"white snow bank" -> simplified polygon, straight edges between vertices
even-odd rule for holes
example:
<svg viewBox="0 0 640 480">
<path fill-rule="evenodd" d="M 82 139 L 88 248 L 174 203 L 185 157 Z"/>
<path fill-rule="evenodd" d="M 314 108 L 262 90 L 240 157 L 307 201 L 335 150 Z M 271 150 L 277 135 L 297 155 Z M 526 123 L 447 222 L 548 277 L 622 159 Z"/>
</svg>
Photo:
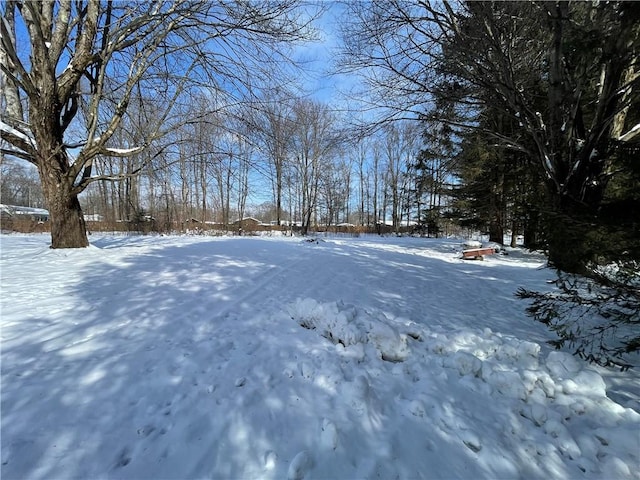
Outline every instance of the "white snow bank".
<svg viewBox="0 0 640 480">
<path fill-rule="evenodd" d="M 441 328 L 430 329 L 408 320 L 338 302 L 321 304 L 310 298 L 296 301 L 286 311 L 302 327 L 313 330 L 339 347 L 336 351 L 338 358 L 355 360 L 366 371 L 374 371 L 377 387 L 370 385 L 371 376 L 358 377 L 359 387 L 341 391 L 364 402 L 376 392 L 379 398 L 396 398 L 392 403 L 385 402 L 387 416 L 403 403 L 411 416 L 425 418 L 441 435 L 457 437 L 478 461 L 498 476 L 517 473 L 538 478 L 546 474 L 559 475 L 634 478 L 640 458 L 639 444 L 640 416 L 635 410 L 621 407 L 607 397 L 605 383 L 601 376 L 574 357 L 564 352 L 552 351 L 545 357 L 540 357 L 541 348 L 538 344 L 493 332 L 489 329 L 445 331 Z M 397 379 L 402 376 L 422 388 L 410 387 Z M 503 456 L 501 462 L 513 462 L 508 468 L 496 460 L 496 454 Z M 385 361 L 404 363 L 396 367 L 377 363 Z"/>
<path fill-rule="evenodd" d="M 406 334 L 401 334 L 391 325 L 387 316 L 380 312 L 359 312 L 353 305 L 346 305 L 342 302 L 321 304 L 314 300 L 308 298 L 298 301 L 289 307 L 289 314 L 302 326 L 308 329 L 317 330 L 319 334 L 336 344 L 346 347 L 358 344 L 371 345 L 376 349 L 381 359 L 394 362 L 403 361 L 409 353 Z"/>
</svg>

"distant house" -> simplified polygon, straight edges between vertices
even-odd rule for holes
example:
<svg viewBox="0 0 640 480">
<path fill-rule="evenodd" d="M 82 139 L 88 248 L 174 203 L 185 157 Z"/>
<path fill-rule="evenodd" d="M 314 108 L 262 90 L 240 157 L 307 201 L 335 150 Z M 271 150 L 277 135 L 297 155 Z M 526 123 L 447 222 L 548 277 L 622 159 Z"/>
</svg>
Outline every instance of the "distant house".
<svg viewBox="0 0 640 480">
<path fill-rule="evenodd" d="M 45 222 L 49 220 L 50 215 L 48 210 L 40 208 L 0 204 L 0 209 L 2 218 L 23 219 L 28 219 L 37 222 Z"/>
<path fill-rule="evenodd" d="M 294 226 L 295 227 L 301 227 L 303 222 L 299 221 L 281 220 L 281 226 L 290 227 Z M 276 220 L 271 222 L 272 226 L 277 224 Z"/>
<path fill-rule="evenodd" d="M 99 214 L 86 214 L 84 215 L 83 215 L 85 222 L 101 222 L 104 220 L 104 216 Z"/>
<path fill-rule="evenodd" d="M 246 217 L 241 220 L 239 218 L 231 223 L 232 226 L 239 227 L 248 230 L 254 229 L 264 224 L 261 221 L 253 217 Z"/>
<path fill-rule="evenodd" d="M 414 226 L 418 224 L 418 222 L 411 220 L 402 220 L 399 226 L 404 227 Z M 393 227 L 393 221 L 389 220 L 384 221 L 384 225 Z"/>
<path fill-rule="evenodd" d="M 348 222 L 343 222 L 335 225 L 333 228 L 336 232 L 347 233 L 354 231 L 356 229 L 356 225 L 353 224 Z"/>
</svg>

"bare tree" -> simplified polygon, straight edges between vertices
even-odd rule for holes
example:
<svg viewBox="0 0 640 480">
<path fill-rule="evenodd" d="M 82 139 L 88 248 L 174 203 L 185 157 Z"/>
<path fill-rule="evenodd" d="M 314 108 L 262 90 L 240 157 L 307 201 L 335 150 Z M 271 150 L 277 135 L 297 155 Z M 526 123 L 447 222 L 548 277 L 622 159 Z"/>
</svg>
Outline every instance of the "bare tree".
<svg viewBox="0 0 640 480">
<path fill-rule="evenodd" d="M 384 202 L 381 198 L 381 195 L 384 190 L 384 186 L 381 184 L 383 176 L 381 170 L 381 148 L 380 143 L 377 141 L 372 144 L 372 171 L 369 180 L 370 185 L 368 189 L 371 192 L 372 206 L 374 216 L 373 220 L 379 233 L 381 233 L 380 226 L 386 220 L 385 215 L 386 217 Z"/>
<path fill-rule="evenodd" d="M 192 164 L 191 173 L 192 191 L 193 195 L 191 200 L 198 204 L 202 222 L 206 221 L 209 211 L 215 202 L 218 207 L 218 214 L 228 210 L 228 205 L 225 209 L 224 198 L 225 184 L 223 172 L 230 154 L 228 143 L 224 141 L 226 133 L 233 130 L 232 124 L 237 115 L 220 105 L 214 98 L 210 98 L 206 95 L 197 94 L 192 97 L 192 103 L 186 107 L 183 115 L 189 118 L 189 124 L 183 127 L 186 136 L 185 141 L 185 148 L 188 152 L 189 160 Z M 214 194 L 215 199 L 210 198 Z"/>
<path fill-rule="evenodd" d="M 44 201 L 41 188 L 35 170 L 27 165 L 21 164 L 14 161 L 2 161 L 0 164 L 0 203 L 31 207 L 43 207 Z"/>
<path fill-rule="evenodd" d="M 294 127 L 292 105 L 296 97 L 280 88 L 272 88 L 267 90 L 261 99 L 255 103 L 253 113 L 246 117 L 255 143 L 267 160 L 267 168 L 272 186 L 273 202 L 276 208 L 276 224 L 281 225 L 281 215 L 284 209 L 283 200 L 285 193 L 285 184 L 287 176 L 286 170 L 288 161 L 291 157 L 291 140 Z"/>
<path fill-rule="evenodd" d="M 350 161 L 344 158 L 337 158 L 332 162 L 325 165 L 322 170 L 320 180 L 320 194 L 321 198 L 318 202 L 318 208 L 323 207 L 324 212 L 321 212 L 321 221 L 328 227 L 333 224 L 339 224 L 341 220 L 346 223 L 349 219 L 349 210 L 351 174 L 351 165 Z"/>
<path fill-rule="evenodd" d="M 358 183 L 358 187 L 357 191 L 358 195 L 358 221 L 359 225 L 369 225 L 370 221 L 369 214 L 369 192 L 367 186 L 367 171 L 365 167 L 367 164 L 367 150 L 365 142 L 360 141 L 355 146 L 353 153 L 354 158 L 351 160 L 357 165 Z"/>
<path fill-rule="evenodd" d="M 315 101 L 301 99 L 296 102 L 293 109 L 295 130 L 292 139 L 292 151 L 295 157 L 295 167 L 297 180 L 301 189 L 300 208 L 303 236 L 307 233 L 316 212 L 319 193 L 320 182 L 327 163 L 333 160 L 332 156 L 336 147 L 336 136 L 333 130 L 333 119 L 327 106 Z"/>
<path fill-rule="evenodd" d="M 239 223 L 240 227 L 245 216 L 247 200 L 249 193 L 249 175 L 251 170 L 253 149 L 250 143 L 246 141 L 246 139 L 239 135 L 237 135 L 237 164 L 238 162 L 236 177 L 237 202 L 236 206 L 238 214 Z"/>
<path fill-rule="evenodd" d="M 2 153 L 36 164 L 50 212 L 53 248 L 70 248 L 88 246 L 86 231 L 78 196 L 90 183 L 102 180 L 120 180 L 140 173 L 145 166 L 137 166 L 133 171 L 123 170 L 107 175 L 96 175 L 92 167 L 99 156 L 128 157 L 146 150 L 171 130 L 170 122 L 173 109 L 187 89 L 197 85 L 239 96 L 251 92 L 257 79 L 272 77 L 275 63 L 287 60 L 286 51 L 278 49 L 283 44 L 308 38 L 309 9 L 298 10 L 298 0 L 235 2 L 212 2 L 208 0 L 158 0 L 124 3 L 107 0 L 9 1 L 4 3 L 0 25 L 1 41 L 0 69 L 2 73 Z M 114 136 L 127 116 L 132 95 L 138 89 L 147 93 L 147 99 L 164 108 L 151 121 L 147 136 L 138 144 L 116 145 Z M 23 37 L 16 37 L 15 30 L 20 21 L 28 33 Z M 81 125 L 81 135 L 72 136 L 70 126 Z M 24 102 L 27 113 L 20 108 Z"/>
<path fill-rule="evenodd" d="M 417 154 L 419 137 L 417 129 L 417 124 L 413 123 L 402 122 L 402 123 L 386 125 L 381 132 L 382 151 L 386 162 L 386 188 L 391 199 L 391 207 L 392 223 L 394 230 L 398 232 L 408 206 L 409 180 L 408 173 L 409 167 L 414 161 Z"/>
</svg>

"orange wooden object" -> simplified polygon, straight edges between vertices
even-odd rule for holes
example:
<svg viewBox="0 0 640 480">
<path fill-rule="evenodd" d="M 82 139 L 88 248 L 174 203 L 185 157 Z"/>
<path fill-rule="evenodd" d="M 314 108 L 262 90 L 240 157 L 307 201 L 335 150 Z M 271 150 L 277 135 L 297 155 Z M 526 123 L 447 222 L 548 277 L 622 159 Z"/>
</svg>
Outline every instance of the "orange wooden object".
<svg viewBox="0 0 640 480">
<path fill-rule="evenodd" d="M 462 252 L 463 259 L 482 259 L 486 255 L 495 254 L 495 249 L 490 247 L 484 247 L 482 248 L 467 249 Z"/>
</svg>

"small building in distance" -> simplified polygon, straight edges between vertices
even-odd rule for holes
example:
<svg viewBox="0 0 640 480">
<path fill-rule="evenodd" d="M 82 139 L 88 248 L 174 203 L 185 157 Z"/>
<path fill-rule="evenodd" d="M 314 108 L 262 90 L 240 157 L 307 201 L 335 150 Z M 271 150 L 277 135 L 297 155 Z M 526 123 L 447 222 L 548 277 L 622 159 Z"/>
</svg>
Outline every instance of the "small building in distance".
<svg viewBox="0 0 640 480">
<path fill-rule="evenodd" d="M 19 219 L 29 220 L 40 223 L 43 223 L 49 220 L 50 215 L 48 210 L 40 208 L 10 205 L 0 204 L 0 212 L 3 220 L 10 219 L 18 220 Z"/>
<path fill-rule="evenodd" d="M 85 222 L 100 222 L 104 221 L 104 216 L 99 214 L 85 214 L 83 215 Z"/>
<path fill-rule="evenodd" d="M 261 221 L 253 217 L 246 217 L 241 220 L 237 219 L 231 223 L 231 226 L 238 228 L 242 228 L 243 230 L 252 231 L 256 230 L 256 229 L 264 224 Z"/>
</svg>

